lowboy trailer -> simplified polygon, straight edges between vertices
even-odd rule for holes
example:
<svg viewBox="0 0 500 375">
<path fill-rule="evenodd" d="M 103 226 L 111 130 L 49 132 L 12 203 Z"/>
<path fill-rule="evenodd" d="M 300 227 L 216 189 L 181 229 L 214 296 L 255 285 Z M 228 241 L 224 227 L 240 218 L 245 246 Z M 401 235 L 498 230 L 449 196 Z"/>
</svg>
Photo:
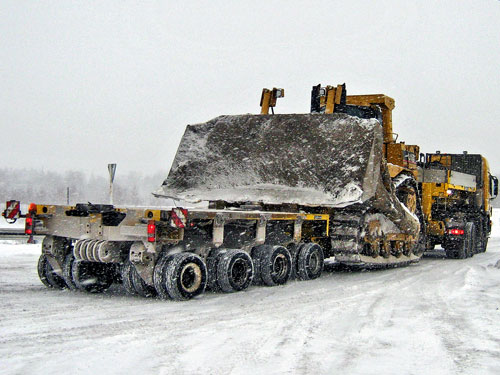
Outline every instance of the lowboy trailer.
<svg viewBox="0 0 500 375">
<path fill-rule="evenodd" d="M 301 279 L 313 279 L 319 277 L 323 269 L 324 254 L 321 247 L 316 243 L 329 237 L 329 215 L 291 212 L 264 212 L 247 209 L 220 210 L 211 209 L 153 208 L 121 208 L 108 205 L 78 204 L 74 206 L 31 204 L 26 215 L 26 234 L 45 235 L 38 267 L 39 277 L 47 287 L 78 289 L 93 292 L 105 291 L 114 282 L 121 282 L 128 293 L 179 300 L 189 299 L 203 292 L 207 288 L 227 292 L 243 290 L 253 282 L 270 286 L 284 284 L 294 274 Z M 269 245 L 276 242 L 283 245 Z M 224 242 L 224 249 L 219 248 Z"/>
</svg>

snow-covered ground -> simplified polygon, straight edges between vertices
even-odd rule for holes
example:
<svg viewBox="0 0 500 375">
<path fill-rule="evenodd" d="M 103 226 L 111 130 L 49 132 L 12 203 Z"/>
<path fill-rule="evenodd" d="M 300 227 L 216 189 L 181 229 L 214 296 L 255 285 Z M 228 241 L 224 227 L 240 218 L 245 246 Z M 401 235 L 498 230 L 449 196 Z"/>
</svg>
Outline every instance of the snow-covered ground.
<svg viewBox="0 0 500 375">
<path fill-rule="evenodd" d="M 125 296 L 119 287 L 100 295 L 48 290 L 38 280 L 35 267 L 41 246 L 2 242 L 0 246 L 0 374 L 7 374 L 116 374 L 141 373 L 172 374 L 500 374 L 500 270 L 494 266 L 500 258 L 500 219 L 497 215 L 496 226 L 487 252 L 466 260 L 450 260 L 431 256 L 411 267 L 381 271 L 324 273 L 320 279 L 306 282 L 293 281 L 282 287 L 252 287 L 243 292 L 232 294 L 206 294 L 189 302 L 172 302 Z"/>
</svg>

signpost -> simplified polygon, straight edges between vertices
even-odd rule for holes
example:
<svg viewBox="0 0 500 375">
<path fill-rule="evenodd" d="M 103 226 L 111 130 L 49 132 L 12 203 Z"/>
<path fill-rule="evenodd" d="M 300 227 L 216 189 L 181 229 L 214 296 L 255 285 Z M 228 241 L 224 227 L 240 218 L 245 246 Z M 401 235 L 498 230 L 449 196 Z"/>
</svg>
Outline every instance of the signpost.
<svg viewBox="0 0 500 375">
<path fill-rule="evenodd" d="M 108 164 L 108 168 L 110 179 L 110 187 L 109 194 L 110 204 L 113 205 L 113 183 L 115 175 L 116 169 L 117 164 Z"/>
</svg>

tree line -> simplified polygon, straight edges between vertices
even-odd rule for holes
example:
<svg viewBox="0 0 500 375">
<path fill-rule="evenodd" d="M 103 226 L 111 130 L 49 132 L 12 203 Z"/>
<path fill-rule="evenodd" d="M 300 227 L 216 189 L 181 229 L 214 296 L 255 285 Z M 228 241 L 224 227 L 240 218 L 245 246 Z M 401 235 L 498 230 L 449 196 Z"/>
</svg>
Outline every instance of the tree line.
<svg viewBox="0 0 500 375">
<path fill-rule="evenodd" d="M 80 171 L 72 171 L 58 172 L 33 169 L 0 169 L 0 198 L 2 202 L 12 199 L 19 200 L 23 203 L 33 202 L 51 204 L 66 204 L 68 199 L 70 204 L 90 202 L 95 203 L 109 203 L 109 178 L 93 174 L 87 174 Z M 162 205 L 169 204 L 168 200 L 155 198 L 151 193 L 158 188 L 166 177 L 166 173 L 157 173 L 150 175 L 133 172 L 123 175 L 116 173 L 113 189 L 113 202 L 117 205 Z"/>
</svg>

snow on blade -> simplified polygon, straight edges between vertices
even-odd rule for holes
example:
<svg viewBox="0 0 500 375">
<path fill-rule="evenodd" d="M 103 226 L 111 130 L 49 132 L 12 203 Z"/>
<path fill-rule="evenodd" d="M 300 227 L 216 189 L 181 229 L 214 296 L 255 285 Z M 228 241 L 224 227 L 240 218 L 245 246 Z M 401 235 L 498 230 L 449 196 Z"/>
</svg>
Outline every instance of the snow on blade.
<svg viewBox="0 0 500 375">
<path fill-rule="evenodd" d="M 317 206 L 341 207 L 364 201 L 373 197 L 378 182 L 381 156 L 382 129 L 375 119 L 362 119 L 342 114 L 288 114 L 283 115 L 254 115 L 220 116 L 206 123 L 188 126 L 182 139 L 169 175 L 155 195 L 194 202 L 204 200 L 222 200 L 230 202 L 261 202 L 267 204 L 280 204 L 284 203 Z"/>
</svg>

